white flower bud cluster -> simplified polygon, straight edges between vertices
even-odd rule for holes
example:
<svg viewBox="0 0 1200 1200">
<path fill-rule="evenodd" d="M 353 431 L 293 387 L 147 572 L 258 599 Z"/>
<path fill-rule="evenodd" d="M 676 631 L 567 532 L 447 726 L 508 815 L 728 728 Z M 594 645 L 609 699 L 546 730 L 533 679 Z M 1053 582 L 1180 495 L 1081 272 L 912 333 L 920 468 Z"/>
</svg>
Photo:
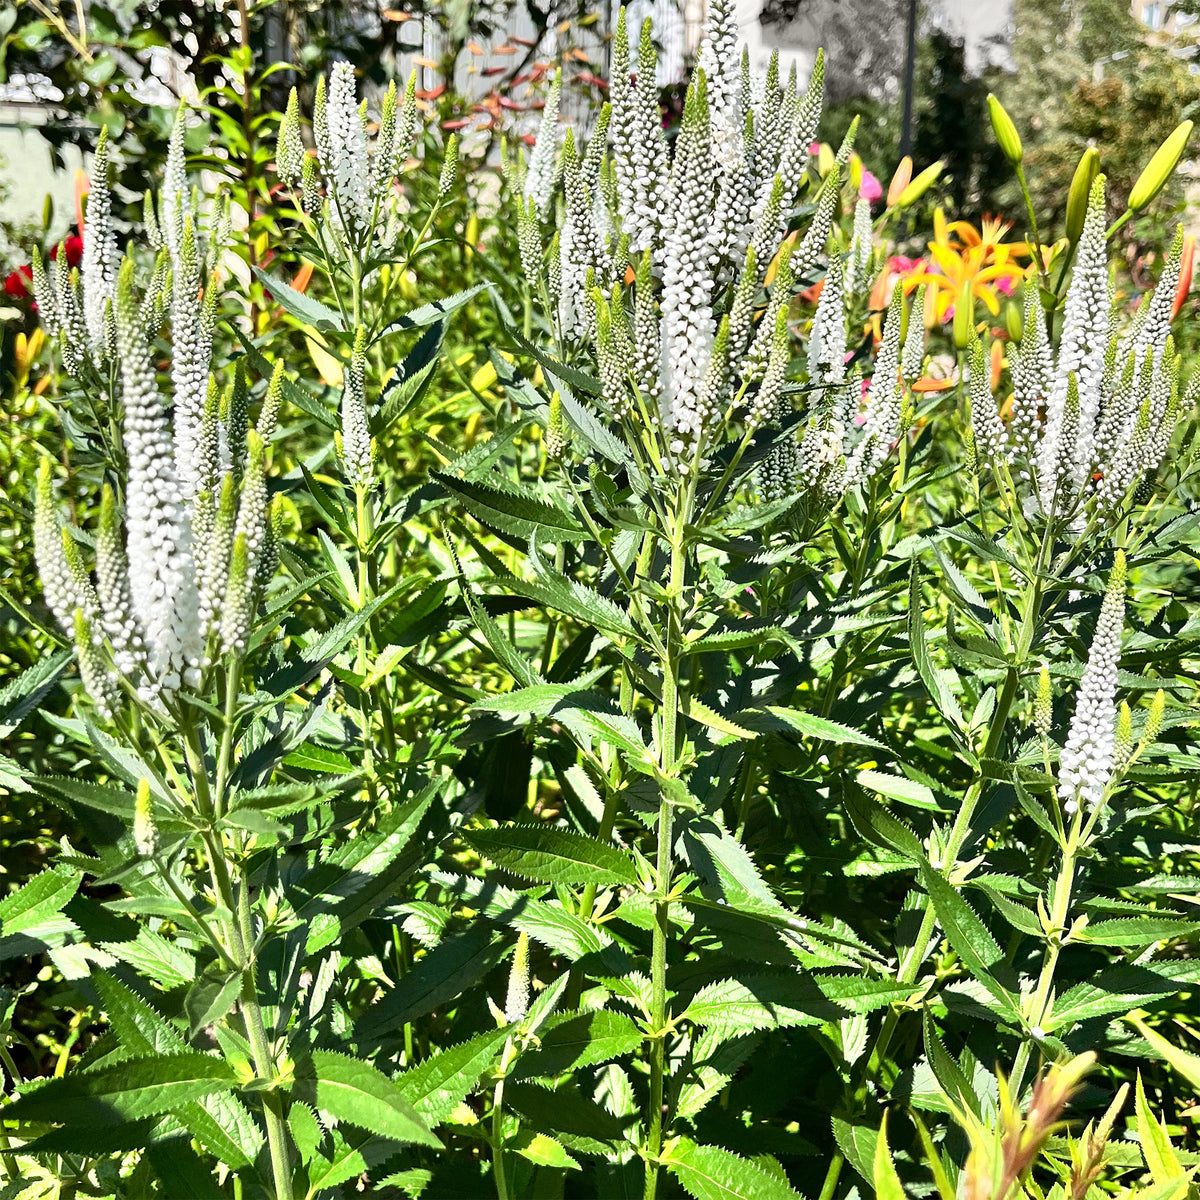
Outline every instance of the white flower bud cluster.
<svg viewBox="0 0 1200 1200">
<path fill-rule="evenodd" d="M 357 332 L 350 363 L 345 374 L 341 407 L 341 454 L 344 472 L 351 485 L 356 488 L 370 488 L 373 477 L 373 449 L 368 420 L 364 379 L 365 369 L 365 329 L 360 328 Z"/>
<path fill-rule="evenodd" d="M 865 295 L 872 283 L 872 263 L 874 251 L 872 239 L 872 229 L 870 201 L 860 198 L 856 203 L 851 241 L 847 260 L 845 285 L 847 293 L 856 296 Z"/>
<path fill-rule="evenodd" d="M 1166 451 L 1179 414 L 1178 365 L 1169 338 L 1170 316 L 1182 259 L 1182 233 L 1178 231 L 1155 290 L 1143 302 L 1129 329 L 1119 338 L 1111 330 L 1103 175 L 1094 182 L 1063 316 L 1063 330 L 1056 355 L 1052 350 L 1035 288 L 1027 288 L 1021 345 L 1008 351 L 1013 390 L 1013 416 L 1007 438 L 1007 455 L 1017 466 L 1018 475 L 1033 482 L 1042 511 L 1065 513 L 1094 495 L 1101 512 L 1112 513 L 1144 472 L 1155 470 Z"/>
<path fill-rule="evenodd" d="M 105 358 L 118 369 L 126 475 L 119 490 L 104 487 L 95 537 L 94 585 L 74 539 L 62 530 L 46 467 L 39 477 L 34 541 L 47 602 L 65 633 L 76 642 L 83 683 L 102 715 L 112 716 L 125 676 L 146 700 L 159 704 L 178 689 L 195 685 L 214 654 L 242 649 L 263 583 L 268 521 L 263 439 L 246 433 L 248 393 L 240 368 L 220 420 L 218 390 L 209 376 L 216 299 L 215 276 L 204 286 L 202 250 L 195 215 L 188 207 L 182 170 L 184 110 L 176 120 L 166 186 L 155 223 L 163 244 L 144 294 L 136 293 L 133 259 L 126 259 L 104 299 Z M 42 316 L 65 340 L 76 319 L 72 307 L 78 284 L 59 263 L 39 284 L 49 299 Z M 171 314 L 173 421 L 158 387 L 154 342 L 166 313 Z M 106 204 L 90 205 L 84 243 L 104 244 Z M 85 287 L 108 289 L 106 261 L 95 253 L 85 260 Z M 260 418 L 269 431 L 278 416 L 280 380 L 274 379 Z M 96 173 L 93 194 L 106 196 L 106 168 Z M 217 202 L 212 218 L 219 236 L 227 206 Z M 225 611 L 232 606 L 240 615 L 226 636 Z M 213 499 L 219 486 L 223 510 Z"/>
<path fill-rule="evenodd" d="M 321 210 L 320 180 L 324 180 L 330 217 L 329 229 L 343 256 L 351 246 L 361 249 L 375 237 L 385 242 L 397 212 L 393 186 L 394 178 L 412 151 L 417 129 L 416 74 L 410 75 L 402 102 L 398 102 L 395 86 L 390 86 L 383 99 L 374 149 L 369 146 L 367 101 L 358 101 L 353 65 L 344 61 L 335 63 L 329 77 L 319 79 L 315 93 L 312 126 L 316 159 L 306 153 L 301 131 L 298 100 L 293 89 L 278 135 L 276 168 L 282 182 L 300 190 L 303 210 L 312 216 Z M 447 168 L 454 157 L 448 145 Z M 453 181 L 450 173 L 442 180 L 447 186 Z"/>
<path fill-rule="evenodd" d="M 1102 175 L 1093 184 L 1083 231 L 1079 240 L 1074 276 L 1067 296 L 1055 375 L 1047 400 L 1046 423 L 1038 453 L 1038 486 L 1043 510 L 1050 511 L 1060 485 L 1079 491 L 1092 468 L 1096 421 L 1100 411 L 1109 336 L 1109 298 L 1104 183 Z M 1068 382 L 1071 375 L 1075 375 L 1080 415 L 1072 436 L 1068 436 L 1067 421 Z"/>
<path fill-rule="evenodd" d="M 808 346 L 808 372 L 811 383 L 832 386 L 840 385 L 845 379 L 847 346 L 845 309 L 843 285 L 844 276 L 840 264 L 835 260 L 829 267 L 821 292 L 812 325 Z"/>
<path fill-rule="evenodd" d="M 1125 554 L 1119 549 L 1102 604 L 1066 743 L 1060 755 L 1058 793 L 1066 812 L 1073 813 L 1082 805 L 1093 809 L 1102 803 L 1113 769 L 1117 711 L 1115 698 L 1124 618 L 1126 570 Z"/>
<path fill-rule="evenodd" d="M 867 395 L 861 438 L 847 461 L 844 482 L 845 489 L 867 481 L 879 470 L 889 453 L 892 441 L 898 436 L 904 387 L 900 374 L 901 344 L 901 329 L 903 318 L 903 290 L 898 287 L 894 291 L 884 323 L 881 343 Z"/>
<path fill-rule="evenodd" d="M 525 198 L 534 204 L 540 218 L 545 221 L 550 215 L 562 169 L 558 154 L 560 142 L 559 118 L 562 78 L 559 69 L 550 85 L 542 112 L 538 133 L 525 175 L 524 192 Z"/>
<path fill-rule="evenodd" d="M 115 233 L 112 226 L 112 205 L 109 184 L 109 158 L 106 127 L 102 125 L 92 165 L 83 234 L 82 279 L 82 306 L 91 352 L 98 357 L 104 354 L 106 339 L 106 307 L 111 306 L 115 293 L 118 254 Z"/>
<path fill-rule="evenodd" d="M 983 459 L 997 459 L 1005 446 L 1006 432 L 991 386 L 989 364 L 981 341 L 977 337 L 972 344 L 969 366 L 968 393 L 970 402 L 971 422 L 977 451 Z"/>
</svg>

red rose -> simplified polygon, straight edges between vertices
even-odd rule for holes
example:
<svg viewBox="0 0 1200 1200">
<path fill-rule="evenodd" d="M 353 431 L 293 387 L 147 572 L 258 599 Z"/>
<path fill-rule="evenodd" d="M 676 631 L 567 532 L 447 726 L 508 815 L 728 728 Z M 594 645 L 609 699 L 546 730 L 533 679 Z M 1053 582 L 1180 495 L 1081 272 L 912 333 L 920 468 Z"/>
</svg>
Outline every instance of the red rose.
<svg viewBox="0 0 1200 1200">
<path fill-rule="evenodd" d="M 69 268 L 76 268 L 81 265 L 83 254 L 83 238 L 76 234 L 70 234 L 64 240 L 62 244 L 65 248 L 66 260 Z M 56 245 L 51 249 L 50 256 L 51 260 L 57 260 L 60 246 Z"/>
<path fill-rule="evenodd" d="M 4 287 L 5 294 L 14 298 L 23 298 L 30 294 L 28 283 L 32 278 L 32 265 L 25 265 L 10 273 L 5 280 Z"/>
</svg>

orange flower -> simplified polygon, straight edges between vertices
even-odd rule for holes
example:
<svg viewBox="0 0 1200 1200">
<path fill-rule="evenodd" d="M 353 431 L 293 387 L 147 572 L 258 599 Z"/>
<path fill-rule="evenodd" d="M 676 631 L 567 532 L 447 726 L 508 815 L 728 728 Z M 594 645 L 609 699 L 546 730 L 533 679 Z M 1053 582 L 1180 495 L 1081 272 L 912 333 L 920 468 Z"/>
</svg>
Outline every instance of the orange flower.
<svg viewBox="0 0 1200 1200">
<path fill-rule="evenodd" d="M 1171 315 L 1172 321 L 1177 317 L 1183 306 L 1190 291 L 1192 281 L 1196 248 L 1196 237 L 1190 234 L 1185 237 L 1178 282 L 1175 294 Z"/>
</svg>

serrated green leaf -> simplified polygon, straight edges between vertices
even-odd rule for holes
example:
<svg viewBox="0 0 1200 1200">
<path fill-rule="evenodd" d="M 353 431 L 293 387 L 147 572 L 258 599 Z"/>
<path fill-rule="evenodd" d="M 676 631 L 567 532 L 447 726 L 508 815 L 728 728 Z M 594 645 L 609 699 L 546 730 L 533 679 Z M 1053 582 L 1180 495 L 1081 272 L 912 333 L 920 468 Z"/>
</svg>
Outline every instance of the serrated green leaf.
<svg viewBox="0 0 1200 1200">
<path fill-rule="evenodd" d="M 1079 940 L 1094 944 L 1133 948 L 1142 948 L 1159 941 L 1189 936 L 1200 929 L 1200 922 L 1189 921 L 1164 915 L 1148 915 L 1143 917 L 1121 918 L 1090 923 L 1079 936 Z"/>
<path fill-rule="evenodd" d="M 921 866 L 921 878 L 933 902 L 938 918 L 952 947 L 976 978 L 995 998 L 1015 1022 L 1020 1020 L 1019 1001 L 1001 981 L 997 973 L 1005 969 L 1003 954 L 994 939 L 970 904 L 936 871 L 926 865 Z"/>
<path fill-rule="evenodd" d="M 500 486 L 498 476 L 493 476 L 495 483 L 466 479 L 435 471 L 430 473 L 430 478 L 457 498 L 471 514 L 483 524 L 500 532 L 513 534 L 527 540 L 536 532 L 543 541 L 581 540 L 585 535 L 584 529 L 569 514 L 526 490 L 519 490 L 513 486 Z"/>
<path fill-rule="evenodd" d="M 923 613 L 919 569 L 914 558 L 910 586 L 908 621 L 909 644 L 914 664 L 931 697 L 945 719 L 959 730 L 966 726 L 956 698 L 933 661 L 929 651 Z"/>
<path fill-rule="evenodd" d="M 538 1048 L 525 1051 L 517 1061 L 514 1078 L 526 1079 L 544 1076 L 556 1076 L 565 1072 L 576 1071 L 629 1054 L 640 1046 L 643 1039 L 640 1030 L 628 1016 L 607 1009 L 576 1014 L 566 1013 L 550 1018 L 545 1027 Z"/>
<path fill-rule="evenodd" d="M 492 285 L 484 283 L 471 287 L 437 300 L 426 303 L 398 317 L 383 328 L 373 341 L 377 342 L 390 334 L 425 327 L 441 321 L 446 317 L 465 305 L 478 294 Z"/>
<path fill-rule="evenodd" d="M 7 936 L 32 929 L 61 912 L 78 890 L 82 875 L 78 872 L 62 866 L 40 872 L 0 902 L 0 935 Z"/>
<path fill-rule="evenodd" d="M 602 886 L 636 885 L 638 881 L 636 870 L 627 855 L 616 848 L 570 830 L 540 825 L 508 825 L 496 829 L 474 830 L 464 833 L 465 839 L 484 856 L 505 870 L 526 878 L 548 883 L 574 885 L 598 884 Z"/>
<path fill-rule="evenodd" d="M 314 1050 L 297 1068 L 297 1094 L 338 1119 L 380 1136 L 404 1143 L 442 1148 L 442 1143 L 428 1128 L 404 1096 L 397 1083 L 366 1062 L 328 1051 Z"/>
<path fill-rule="evenodd" d="M 867 840 L 896 851 L 912 862 L 915 867 L 925 860 L 924 847 L 913 829 L 875 801 L 861 788 L 849 787 L 845 792 L 844 803 L 850 819 L 858 833 Z M 859 772 L 857 778 L 861 779 L 863 772 Z"/>
<path fill-rule="evenodd" d="M 231 1067 L 221 1059 L 203 1054 L 187 1052 L 175 1055 L 128 1058 L 112 1065 L 74 1072 L 66 1077 L 52 1079 L 23 1093 L 19 1099 L 5 1109 L 5 1120 L 77 1124 L 84 1123 L 113 1124 L 169 1112 L 181 1105 L 214 1093 L 233 1089 L 238 1083 Z"/>
<path fill-rule="evenodd" d="M 431 1128 L 442 1122 L 473 1089 L 490 1066 L 509 1033 L 506 1027 L 482 1033 L 468 1042 L 443 1049 L 396 1078 L 396 1083 L 404 1097 Z"/>
<path fill-rule="evenodd" d="M 698 1145 L 686 1138 L 682 1138 L 669 1147 L 664 1157 L 664 1164 L 689 1194 L 697 1200 L 801 1200 L 800 1196 L 787 1183 L 753 1163 L 724 1148 Z"/>
<path fill-rule="evenodd" d="M 876 1145 L 873 1160 L 873 1183 L 877 1200 L 906 1200 L 905 1193 L 896 1170 L 887 1138 L 887 1113 L 885 1109 Z"/>
</svg>

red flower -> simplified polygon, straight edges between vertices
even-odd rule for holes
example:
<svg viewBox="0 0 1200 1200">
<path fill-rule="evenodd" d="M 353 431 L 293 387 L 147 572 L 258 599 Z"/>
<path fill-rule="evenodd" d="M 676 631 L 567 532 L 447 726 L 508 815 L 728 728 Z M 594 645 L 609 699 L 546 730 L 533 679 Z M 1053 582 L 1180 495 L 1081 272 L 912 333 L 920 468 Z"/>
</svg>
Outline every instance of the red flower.
<svg viewBox="0 0 1200 1200">
<path fill-rule="evenodd" d="M 28 283 L 32 278 L 32 266 L 27 264 L 10 273 L 5 280 L 4 289 L 6 295 L 15 298 L 22 298 L 30 294 Z"/>
<path fill-rule="evenodd" d="M 74 234 L 70 234 L 64 240 L 62 244 L 65 248 L 66 260 L 69 268 L 76 268 L 81 265 L 83 254 L 83 240 L 81 236 Z M 57 260 L 60 248 L 57 244 L 51 249 L 50 256 L 51 260 Z"/>
</svg>

